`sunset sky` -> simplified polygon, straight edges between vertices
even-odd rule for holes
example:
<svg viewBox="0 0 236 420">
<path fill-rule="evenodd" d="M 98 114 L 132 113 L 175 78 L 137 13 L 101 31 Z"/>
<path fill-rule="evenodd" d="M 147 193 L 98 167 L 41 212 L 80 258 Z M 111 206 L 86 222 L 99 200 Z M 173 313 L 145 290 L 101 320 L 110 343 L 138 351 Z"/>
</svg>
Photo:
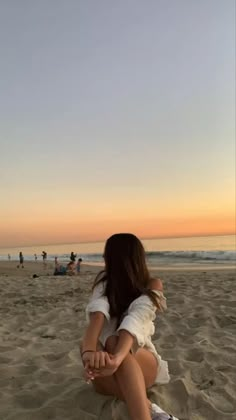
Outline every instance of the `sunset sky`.
<svg viewBox="0 0 236 420">
<path fill-rule="evenodd" d="M 121 0 L 117 1 L 105 0 L 10 0 L 0 4 L 0 198 L 0 247 L 11 246 L 100 240 L 117 231 L 130 231 L 144 238 L 233 233 L 235 225 L 235 13 L 235 0 L 207 0 Z"/>
</svg>

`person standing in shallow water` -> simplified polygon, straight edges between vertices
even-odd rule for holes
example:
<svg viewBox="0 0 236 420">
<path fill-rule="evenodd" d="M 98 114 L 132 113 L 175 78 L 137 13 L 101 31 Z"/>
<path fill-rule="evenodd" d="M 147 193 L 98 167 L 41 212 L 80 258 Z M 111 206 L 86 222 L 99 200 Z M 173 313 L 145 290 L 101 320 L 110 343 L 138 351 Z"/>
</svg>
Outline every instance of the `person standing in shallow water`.
<svg viewBox="0 0 236 420">
<path fill-rule="evenodd" d="M 131 420 L 179 420 L 168 414 L 157 405 L 148 400 L 146 389 L 155 384 L 164 384 L 169 382 L 168 365 L 157 352 L 152 341 L 152 336 L 155 332 L 154 321 L 157 313 L 166 310 L 166 299 L 163 293 L 163 286 L 161 280 L 150 276 L 146 265 L 144 248 L 140 240 L 134 235 L 127 233 L 121 233 L 111 236 L 106 243 L 104 253 L 105 268 L 95 279 L 92 296 L 87 306 L 86 311 L 88 326 L 85 332 L 81 347 L 81 356 L 84 367 L 85 381 L 92 381 L 96 392 L 115 397 L 126 402 L 129 414 Z"/>
<path fill-rule="evenodd" d="M 71 252 L 70 257 L 71 262 L 75 262 L 77 254 L 74 254 L 74 252 Z"/>
<path fill-rule="evenodd" d="M 82 258 L 79 258 L 76 265 L 76 269 L 77 273 L 80 273 L 81 267 Z"/>
<path fill-rule="evenodd" d="M 18 263 L 17 268 L 24 268 L 24 258 L 22 252 L 19 252 L 19 265 Z"/>
<path fill-rule="evenodd" d="M 47 252 L 43 251 L 42 253 L 43 261 L 44 268 L 46 268 L 47 264 Z"/>
</svg>

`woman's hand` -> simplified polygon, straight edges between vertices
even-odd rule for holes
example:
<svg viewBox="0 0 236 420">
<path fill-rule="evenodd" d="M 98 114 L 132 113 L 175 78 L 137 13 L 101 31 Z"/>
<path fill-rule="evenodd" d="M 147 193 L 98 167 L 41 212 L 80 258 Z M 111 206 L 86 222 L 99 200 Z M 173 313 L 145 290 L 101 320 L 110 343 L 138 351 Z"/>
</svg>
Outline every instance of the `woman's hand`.
<svg viewBox="0 0 236 420">
<path fill-rule="evenodd" d="M 85 352 L 82 357 L 83 365 L 84 363 L 85 373 L 85 377 L 86 381 L 93 380 L 98 374 L 102 369 L 104 369 L 109 359 L 108 353 L 107 353 L 103 351 L 96 351 L 92 352 Z"/>
<path fill-rule="evenodd" d="M 82 357 L 82 360 L 85 367 L 87 366 L 88 367 L 92 370 L 104 368 L 106 364 L 106 358 L 108 354 L 106 352 L 102 351 L 97 351 L 91 352 L 85 352 Z"/>
<path fill-rule="evenodd" d="M 88 352 L 84 354 L 82 358 L 85 369 L 85 378 L 87 381 L 92 380 L 97 377 L 109 376 L 113 375 L 118 368 L 122 361 L 121 357 L 118 355 L 111 355 L 106 352 L 102 351 L 98 351 L 94 352 Z"/>
<path fill-rule="evenodd" d="M 111 376 L 114 374 L 119 367 L 122 362 L 122 360 L 120 356 L 118 355 L 108 354 L 108 357 L 106 357 L 106 363 L 105 367 L 102 368 L 94 371 L 94 377 L 98 377 Z"/>
</svg>

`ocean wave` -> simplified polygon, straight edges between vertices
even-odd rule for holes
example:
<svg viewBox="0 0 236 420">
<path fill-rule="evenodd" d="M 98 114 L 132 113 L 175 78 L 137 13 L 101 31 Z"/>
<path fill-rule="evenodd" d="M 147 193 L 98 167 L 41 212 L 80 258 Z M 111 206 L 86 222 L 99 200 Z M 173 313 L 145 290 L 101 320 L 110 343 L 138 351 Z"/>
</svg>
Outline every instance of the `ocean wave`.
<svg viewBox="0 0 236 420">
<path fill-rule="evenodd" d="M 203 262 L 217 262 L 221 263 L 232 262 L 236 262 L 236 251 L 217 251 L 165 251 L 147 252 L 146 255 L 148 263 L 169 262 L 182 262 L 186 263 Z M 103 258 L 101 253 L 90 253 L 86 254 L 81 254 L 80 256 L 84 261 L 99 262 L 103 262 Z M 69 255 L 63 255 L 58 257 L 64 259 L 69 259 Z"/>
<path fill-rule="evenodd" d="M 160 260 L 177 260 L 200 261 L 236 261 L 236 251 L 157 251 L 155 252 L 147 252 L 146 255 L 148 261 L 155 260 L 155 261 Z M 102 254 L 83 254 L 82 258 L 95 261 L 102 261 Z"/>
<path fill-rule="evenodd" d="M 157 263 L 202 263 L 206 262 L 213 263 L 227 263 L 232 262 L 236 263 L 236 250 L 226 251 L 218 250 L 220 251 L 186 251 L 163 251 L 147 252 L 146 255 L 148 263 L 152 264 Z M 85 253 L 87 254 L 80 253 L 82 254 L 77 254 L 77 258 L 82 258 L 84 262 L 98 262 L 100 263 L 104 261 L 101 253 Z M 48 261 L 54 261 L 55 256 L 57 256 L 59 260 L 64 262 L 70 260 L 70 254 L 64 253 L 60 254 L 48 254 Z M 31 255 L 24 255 L 25 260 L 34 261 L 34 257 Z M 0 255 L 0 260 L 6 260 L 8 256 L 4 255 Z M 17 255 L 12 255 L 12 260 L 18 259 Z M 39 262 L 41 259 L 39 256 L 38 258 Z"/>
<path fill-rule="evenodd" d="M 176 259 L 196 261 L 236 261 L 236 251 L 159 251 L 157 252 L 148 252 L 147 255 L 148 260 L 157 259 Z"/>
</svg>

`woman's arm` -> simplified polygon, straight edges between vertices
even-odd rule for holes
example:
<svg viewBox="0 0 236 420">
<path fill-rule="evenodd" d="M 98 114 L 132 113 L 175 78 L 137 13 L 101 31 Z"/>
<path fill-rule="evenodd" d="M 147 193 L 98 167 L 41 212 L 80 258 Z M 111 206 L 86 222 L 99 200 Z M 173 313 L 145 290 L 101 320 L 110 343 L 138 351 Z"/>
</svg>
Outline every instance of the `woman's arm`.
<svg viewBox="0 0 236 420">
<path fill-rule="evenodd" d="M 87 350 L 91 350 L 96 351 L 99 337 L 102 330 L 104 324 L 105 318 L 104 314 L 101 312 L 92 312 L 94 313 L 90 313 L 90 319 L 89 324 L 86 330 L 83 338 L 82 345 L 81 353 L 85 352 Z"/>
<path fill-rule="evenodd" d="M 92 379 L 91 370 L 100 368 L 105 366 L 106 363 L 105 358 L 109 356 L 106 352 L 97 351 L 98 341 L 103 328 L 105 320 L 109 321 L 110 317 L 109 310 L 109 303 L 107 297 L 104 295 L 105 283 L 101 282 L 93 289 L 93 293 L 91 298 L 86 308 L 86 317 L 89 324 L 85 332 L 82 342 L 81 350 L 82 360 L 85 368 L 86 374 L 87 379 Z"/>
<path fill-rule="evenodd" d="M 124 330 L 120 330 L 119 333 L 118 341 L 114 351 L 114 355 L 120 363 L 123 361 L 130 351 L 132 347 L 134 340 L 134 338 L 128 331 Z"/>
<path fill-rule="evenodd" d="M 96 351 L 99 337 L 101 333 L 105 320 L 105 319 L 110 320 L 109 309 L 109 303 L 107 298 L 104 294 L 105 284 L 100 282 L 93 290 L 92 296 L 86 308 L 86 317 L 89 324 L 85 332 L 82 344 L 82 353 L 86 350 L 92 350 Z"/>
</svg>

